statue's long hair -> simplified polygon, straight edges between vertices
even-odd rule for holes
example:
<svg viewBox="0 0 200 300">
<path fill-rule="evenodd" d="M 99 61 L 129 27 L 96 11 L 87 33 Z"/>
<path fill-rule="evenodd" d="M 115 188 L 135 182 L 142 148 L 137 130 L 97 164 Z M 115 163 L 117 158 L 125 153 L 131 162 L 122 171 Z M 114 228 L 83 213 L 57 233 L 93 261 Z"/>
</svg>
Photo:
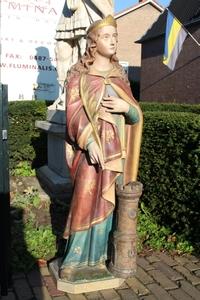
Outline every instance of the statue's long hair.
<svg viewBox="0 0 200 300">
<path fill-rule="evenodd" d="M 94 63 L 95 58 L 95 54 L 97 50 L 96 45 L 97 40 L 99 36 L 98 31 L 99 30 L 93 30 L 92 32 L 88 33 L 87 38 L 86 50 L 84 54 L 75 65 L 72 66 L 68 72 L 66 80 L 67 83 L 70 79 L 70 78 L 80 74 L 81 73 L 88 73 L 89 71 L 90 66 Z M 127 76 L 123 68 L 119 63 L 119 61 L 115 53 L 111 58 L 111 63 L 118 69 L 122 79 L 128 83 L 129 83 Z"/>
</svg>

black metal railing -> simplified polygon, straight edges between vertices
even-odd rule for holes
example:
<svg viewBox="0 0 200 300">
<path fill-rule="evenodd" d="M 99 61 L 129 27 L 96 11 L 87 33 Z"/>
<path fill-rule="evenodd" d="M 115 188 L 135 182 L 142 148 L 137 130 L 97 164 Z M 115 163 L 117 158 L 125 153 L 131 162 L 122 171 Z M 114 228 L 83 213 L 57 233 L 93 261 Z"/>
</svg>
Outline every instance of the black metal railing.
<svg viewBox="0 0 200 300">
<path fill-rule="evenodd" d="M 8 133 L 7 135 L 8 129 L 8 89 L 6 85 L 0 84 L 0 295 L 7 295 L 8 291 L 9 278 L 10 270 L 9 266 L 10 250 L 10 199 L 9 176 L 9 169 L 8 146 Z"/>
</svg>

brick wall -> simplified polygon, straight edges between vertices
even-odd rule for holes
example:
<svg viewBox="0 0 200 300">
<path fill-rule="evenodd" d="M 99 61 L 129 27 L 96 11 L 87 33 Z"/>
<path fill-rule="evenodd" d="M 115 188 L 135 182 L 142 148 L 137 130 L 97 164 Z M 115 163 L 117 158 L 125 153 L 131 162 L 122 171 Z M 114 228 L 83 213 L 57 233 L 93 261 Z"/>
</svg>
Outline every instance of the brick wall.
<svg viewBox="0 0 200 300">
<path fill-rule="evenodd" d="M 130 68 L 130 79 L 137 81 L 139 81 L 140 77 L 141 55 L 141 45 L 134 42 L 144 35 L 148 28 L 152 27 L 151 26 L 158 17 L 160 13 L 155 7 L 150 4 L 148 4 L 116 19 L 117 20 L 119 40 L 118 47 L 117 55 L 120 61 L 128 61 Z"/>
<path fill-rule="evenodd" d="M 185 41 L 182 50 L 177 60 L 175 69 L 172 73 L 162 62 L 162 60 L 164 45 L 164 36 L 144 43 L 142 47 L 142 63 L 141 74 L 140 95 L 140 99 L 143 101 L 171 102 L 176 103 L 200 103 L 200 55 L 199 48 L 189 36 Z M 200 38 L 200 31 L 199 24 L 189 26 L 188 29 L 195 37 L 199 42 Z"/>
</svg>

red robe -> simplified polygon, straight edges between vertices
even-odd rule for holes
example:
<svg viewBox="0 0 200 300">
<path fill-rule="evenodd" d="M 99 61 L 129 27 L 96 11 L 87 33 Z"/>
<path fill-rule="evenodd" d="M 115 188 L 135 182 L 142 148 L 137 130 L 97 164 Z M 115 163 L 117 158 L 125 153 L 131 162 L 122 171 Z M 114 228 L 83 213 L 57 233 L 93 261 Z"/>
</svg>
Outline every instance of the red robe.
<svg viewBox="0 0 200 300">
<path fill-rule="evenodd" d="M 130 87 L 123 79 L 117 68 L 114 68 L 105 78 L 98 73 L 94 73 L 75 75 L 71 78 L 66 87 L 67 91 L 66 111 L 67 113 L 67 134 L 69 138 L 66 148 L 67 161 L 74 186 L 74 191 L 69 214 L 64 234 L 64 238 L 68 238 L 71 233 L 82 230 L 85 230 L 102 221 L 114 210 L 115 202 L 115 182 L 120 171 L 118 166 L 124 151 L 126 152 L 124 170 L 124 184 L 136 180 L 137 174 L 141 140 L 142 128 L 142 114 L 139 105 L 133 97 Z M 118 128 L 112 120 L 112 114 L 100 115 L 100 103 L 105 91 L 106 84 L 109 84 L 120 97 L 131 105 L 135 107 L 138 112 L 140 121 L 133 125 L 127 125 L 124 131 L 126 136 L 126 144 L 122 146 L 119 136 Z M 103 169 L 96 165 L 91 165 L 87 150 L 88 141 L 92 139 L 97 143 L 103 154 L 105 165 Z"/>
</svg>

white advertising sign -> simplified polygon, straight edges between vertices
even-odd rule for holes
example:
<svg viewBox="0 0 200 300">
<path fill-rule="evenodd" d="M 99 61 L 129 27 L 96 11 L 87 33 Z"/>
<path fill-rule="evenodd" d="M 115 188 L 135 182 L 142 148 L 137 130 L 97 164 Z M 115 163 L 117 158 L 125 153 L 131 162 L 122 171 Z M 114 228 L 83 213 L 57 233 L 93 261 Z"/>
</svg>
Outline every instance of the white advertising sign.
<svg viewBox="0 0 200 300">
<path fill-rule="evenodd" d="M 0 7 L 1 36 L 1 59 L 0 61 L 1 83 L 8 85 L 9 100 L 28 100 L 35 99 L 54 100 L 58 97 L 59 91 L 59 87 L 57 78 L 56 61 L 54 50 L 55 46 L 55 38 L 56 26 L 60 17 L 64 4 L 64 0 L 14 0 L 16 1 L 0 0 Z"/>
</svg>

